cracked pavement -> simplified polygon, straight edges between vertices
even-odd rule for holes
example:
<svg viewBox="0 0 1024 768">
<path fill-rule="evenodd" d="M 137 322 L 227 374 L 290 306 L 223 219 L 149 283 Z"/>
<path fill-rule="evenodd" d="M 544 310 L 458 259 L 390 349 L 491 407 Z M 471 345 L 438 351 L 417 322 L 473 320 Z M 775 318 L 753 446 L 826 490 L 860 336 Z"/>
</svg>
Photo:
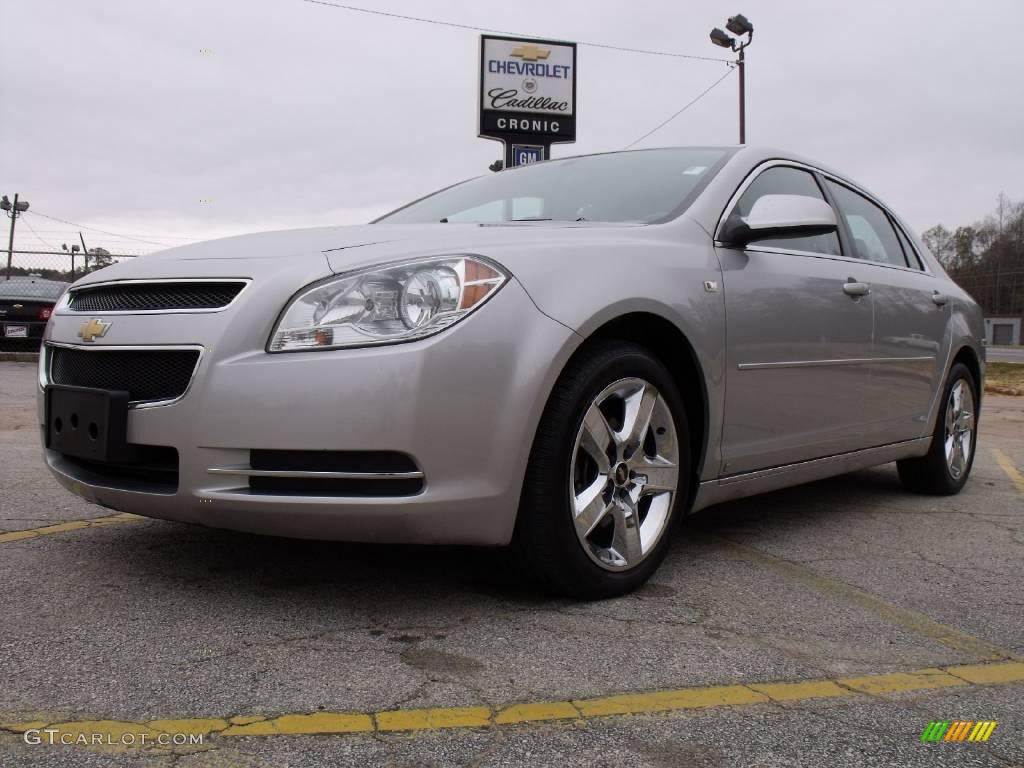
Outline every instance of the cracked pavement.
<svg viewBox="0 0 1024 768">
<path fill-rule="evenodd" d="M 630 597 L 591 604 L 552 599 L 529 591 L 506 576 L 495 551 L 371 546 L 265 538 L 148 520 L 77 530 L 0 545 L 0 719 L 147 720 L 501 705 L 696 686 L 851 677 L 976 662 L 984 649 L 1024 657 L 1022 575 L 1024 496 L 993 458 L 997 447 L 1020 469 L 1024 468 L 1024 399 L 987 396 L 982 408 L 980 445 L 971 480 L 962 494 L 949 498 L 915 496 L 901 490 L 893 464 L 712 508 L 688 520 L 652 582 Z M 784 702 L 480 729 L 338 735 L 212 738 L 200 749 L 113 752 L 27 744 L 15 733 L 0 733 L 0 766 L 51 765 L 141 766 L 502 765 L 784 766 L 797 765 L 1024 765 L 1024 682 L 893 694 Z M 42 465 L 34 419 L 34 368 L 31 364 L 0 362 L 0 533 L 110 514 L 62 491 Z M 985 744 L 921 744 L 918 737 L 930 720 L 999 720 Z"/>
</svg>

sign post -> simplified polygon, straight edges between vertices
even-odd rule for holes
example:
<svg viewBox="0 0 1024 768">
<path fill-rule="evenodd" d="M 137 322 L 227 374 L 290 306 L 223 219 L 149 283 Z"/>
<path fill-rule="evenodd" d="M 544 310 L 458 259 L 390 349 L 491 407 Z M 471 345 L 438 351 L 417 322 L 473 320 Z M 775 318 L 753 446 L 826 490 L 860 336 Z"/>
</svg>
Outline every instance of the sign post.
<svg viewBox="0 0 1024 768">
<path fill-rule="evenodd" d="M 576 138 L 576 43 L 481 35 L 479 114 L 478 136 L 504 142 L 504 167 L 508 168 L 549 159 L 551 145 L 555 143 L 573 143 Z"/>
</svg>

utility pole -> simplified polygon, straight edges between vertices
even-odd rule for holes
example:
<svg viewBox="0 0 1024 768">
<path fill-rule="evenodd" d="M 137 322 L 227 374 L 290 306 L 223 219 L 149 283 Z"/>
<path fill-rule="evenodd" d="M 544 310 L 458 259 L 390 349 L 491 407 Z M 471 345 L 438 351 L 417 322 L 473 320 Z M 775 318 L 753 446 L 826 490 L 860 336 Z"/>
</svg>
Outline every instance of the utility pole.
<svg viewBox="0 0 1024 768">
<path fill-rule="evenodd" d="M 746 119 L 745 100 L 745 48 L 751 43 L 754 29 L 753 25 L 743 14 L 738 14 L 729 18 L 726 28 L 738 37 L 749 36 L 745 42 L 740 42 L 719 28 L 714 28 L 710 34 L 711 41 L 716 45 L 738 52 L 738 58 L 736 62 L 739 76 L 739 144 L 746 144 L 746 136 L 745 123 Z"/>
<path fill-rule="evenodd" d="M 11 221 L 9 239 L 6 275 L 6 280 L 10 279 L 11 275 L 13 248 L 13 242 L 16 218 L 29 208 L 29 201 L 19 201 L 19 194 L 15 193 L 13 205 L 5 194 L 0 201 L 0 209 L 6 212 Z"/>
<path fill-rule="evenodd" d="M 739 144 L 746 144 L 745 129 L 745 124 L 746 120 L 745 111 L 745 71 L 744 52 L 746 45 L 739 47 L 737 65 L 738 69 L 739 87 Z"/>
<path fill-rule="evenodd" d="M 79 232 L 80 240 L 82 247 L 83 257 L 84 261 L 84 265 L 83 274 L 88 274 L 88 251 L 84 242 L 84 239 L 81 232 Z"/>
</svg>

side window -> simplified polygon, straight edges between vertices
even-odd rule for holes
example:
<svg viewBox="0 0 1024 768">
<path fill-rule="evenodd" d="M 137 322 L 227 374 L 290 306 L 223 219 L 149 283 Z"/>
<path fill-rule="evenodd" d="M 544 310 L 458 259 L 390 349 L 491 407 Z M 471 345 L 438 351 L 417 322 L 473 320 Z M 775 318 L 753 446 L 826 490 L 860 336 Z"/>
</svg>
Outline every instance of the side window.
<svg viewBox="0 0 1024 768">
<path fill-rule="evenodd" d="M 862 259 L 904 267 L 908 266 L 901 244 L 887 215 L 882 209 L 861 195 L 840 184 L 827 180 L 828 187 L 834 198 L 846 223 L 854 242 L 855 256 Z"/>
<path fill-rule="evenodd" d="M 899 241 L 903 249 L 906 258 L 911 268 L 923 271 L 924 268 L 919 256 L 914 248 L 898 225 L 894 225 Z"/>
<path fill-rule="evenodd" d="M 760 197 L 770 194 L 781 194 L 806 196 L 824 200 L 824 197 L 813 175 L 807 171 L 783 166 L 774 166 L 764 171 L 756 177 L 740 198 L 731 215 L 748 216 L 753 205 Z M 826 234 L 791 237 L 769 237 L 751 241 L 750 245 L 761 245 L 784 249 L 805 251 L 830 255 L 841 255 L 839 237 L 835 232 Z"/>
</svg>

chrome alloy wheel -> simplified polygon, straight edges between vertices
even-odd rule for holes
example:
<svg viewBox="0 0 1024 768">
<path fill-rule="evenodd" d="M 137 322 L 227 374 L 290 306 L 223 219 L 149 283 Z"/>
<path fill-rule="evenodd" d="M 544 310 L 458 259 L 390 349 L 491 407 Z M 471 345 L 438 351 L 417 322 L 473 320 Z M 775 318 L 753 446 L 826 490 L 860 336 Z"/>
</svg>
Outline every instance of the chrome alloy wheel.
<svg viewBox="0 0 1024 768">
<path fill-rule="evenodd" d="M 975 421 L 974 396 L 964 380 L 960 379 L 954 385 L 950 392 L 945 415 L 945 433 L 944 442 L 946 461 L 951 477 L 956 481 L 965 472 L 969 464 L 973 447 L 973 436 Z"/>
<path fill-rule="evenodd" d="M 639 378 L 626 378 L 609 385 L 594 399 L 585 414 L 574 444 L 569 477 L 570 501 L 576 534 L 586 553 L 602 568 L 616 572 L 635 567 L 654 549 L 667 527 L 679 481 L 678 442 L 674 421 L 666 400 L 651 383 Z"/>
</svg>

